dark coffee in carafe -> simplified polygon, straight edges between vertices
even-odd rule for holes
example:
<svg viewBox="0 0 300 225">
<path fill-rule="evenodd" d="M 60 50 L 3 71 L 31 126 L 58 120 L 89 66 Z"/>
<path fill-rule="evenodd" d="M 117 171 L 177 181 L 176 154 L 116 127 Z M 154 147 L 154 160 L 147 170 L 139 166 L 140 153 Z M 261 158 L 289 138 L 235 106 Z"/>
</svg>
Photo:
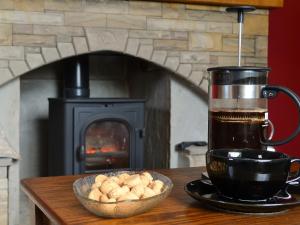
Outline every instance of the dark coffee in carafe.
<svg viewBox="0 0 300 225">
<path fill-rule="evenodd" d="M 209 105 L 208 103 L 209 115 L 208 121 L 209 127 L 208 140 L 209 146 L 209 150 L 222 148 L 243 149 L 266 149 L 271 146 L 277 146 L 287 143 L 295 138 L 300 132 L 300 122 L 292 134 L 281 140 L 271 140 L 274 132 L 274 128 L 271 122 L 268 118 L 268 100 L 276 97 L 277 93 L 281 92 L 289 96 L 297 104 L 300 113 L 300 98 L 293 92 L 286 88 L 278 86 L 271 86 L 267 84 L 267 79 L 270 68 L 248 67 L 232 67 L 219 67 L 209 68 L 208 71 L 210 73 L 209 80 Z"/>
<path fill-rule="evenodd" d="M 239 110 L 235 111 L 231 110 L 224 110 L 220 111 L 209 111 L 209 134 L 210 138 L 209 147 L 210 149 L 227 148 L 240 148 L 263 149 L 267 148 L 261 144 L 261 141 L 266 141 L 268 123 L 266 119 L 266 112 L 262 111 L 247 111 Z"/>
</svg>

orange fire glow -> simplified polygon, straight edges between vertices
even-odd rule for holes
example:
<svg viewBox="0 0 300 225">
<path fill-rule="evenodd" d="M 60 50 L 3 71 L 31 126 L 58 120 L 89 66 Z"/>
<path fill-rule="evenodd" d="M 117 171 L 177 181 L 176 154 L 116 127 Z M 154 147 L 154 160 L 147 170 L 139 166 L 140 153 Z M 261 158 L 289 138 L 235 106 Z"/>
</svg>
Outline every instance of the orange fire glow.
<svg viewBox="0 0 300 225">
<path fill-rule="evenodd" d="M 97 152 L 102 153 L 117 152 L 118 150 L 117 146 L 113 145 L 106 145 L 108 146 L 104 146 L 100 148 L 90 147 L 86 149 L 86 154 L 96 154 Z"/>
</svg>

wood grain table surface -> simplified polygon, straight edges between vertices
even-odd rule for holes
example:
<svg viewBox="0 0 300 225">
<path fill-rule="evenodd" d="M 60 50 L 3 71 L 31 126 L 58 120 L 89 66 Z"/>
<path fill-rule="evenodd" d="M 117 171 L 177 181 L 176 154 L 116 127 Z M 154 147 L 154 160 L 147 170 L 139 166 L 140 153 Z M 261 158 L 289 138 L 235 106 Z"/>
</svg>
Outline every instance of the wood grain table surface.
<svg viewBox="0 0 300 225">
<path fill-rule="evenodd" d="M 22 180 L 22 189 L 30 199 L 36 205 L 36 217 L 40 217 L 39 212 L 49 220 L 55 224 L 86 225 L 106 224 L 115 225 L 164 224 L 219 224 L 223 225 L 245 224 L 249 225 L 256 224 L 265 225 L 263 224 L 282 225 L 300 224 L 300 206 L 283 213 L 270 215 L 251 215 L 228 213 L 213 210 L 206 207 L 186 194 L 184 190 L 184 185 L 193 180 L 199 179 L 204 168 L 183 168 L 181 169 L 174 169 L 154 170 L 171 178 L 174 184 L 172 192 L 160 205 L 143 214 L 127 218 L 117 219 L 107 219 L 95 216 L 87 211 L 79 202 L 73 194 L 72 185 L 75 180 L 85 175 L 67 176 L 31 178 Z M 37 218 L 37 224 L 45 224 L 45 219 Z"/>
</svg>

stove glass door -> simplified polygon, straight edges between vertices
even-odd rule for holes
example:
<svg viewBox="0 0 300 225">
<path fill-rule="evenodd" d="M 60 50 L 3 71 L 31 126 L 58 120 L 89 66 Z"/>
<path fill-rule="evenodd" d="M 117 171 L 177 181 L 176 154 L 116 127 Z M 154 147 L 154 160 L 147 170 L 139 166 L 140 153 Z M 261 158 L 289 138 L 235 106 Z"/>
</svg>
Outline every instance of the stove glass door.
<svg viewBox="0 0 300 225">
<path fill-rule="evenodd" d="M 129 168 L 129 154 L 130 144 L 129 129 L 123 122 L 106 120 L 104 121 L 97 121 L 92 123 L 87 129 L 85 135 L 85 172 L 92 172 L 97 170 L 106 169 L 125 168 Z"/>
</svg>

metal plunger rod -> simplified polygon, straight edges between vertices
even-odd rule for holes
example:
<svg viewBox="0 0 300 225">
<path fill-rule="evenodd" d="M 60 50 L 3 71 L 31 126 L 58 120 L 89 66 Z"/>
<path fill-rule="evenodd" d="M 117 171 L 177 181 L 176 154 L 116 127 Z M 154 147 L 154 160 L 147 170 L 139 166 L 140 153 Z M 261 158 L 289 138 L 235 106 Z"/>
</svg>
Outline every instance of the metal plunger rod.
<svg viewBox="0 0 300 225">
<path fill-rule="evenodd" d="M 239 68 L 241 66 L 242 48 L 242 40 L 243 28 L 244 16 L 244 12 L 248 12 L 256 10 L 255 9 L 255 7 L 249 6 L 238 6 L 234 7 L 230 7 L 225 10 L 228 12 L 237 12 L 237 21 L 239 24 L 239 28 L 238 45 L 238 64 Z"/>
<path fill-rule="evenodd" d="M 241 10 L 238 10 L 238 16 L 237 20 L 239 24 L 239 31 L 238 48 L 238 66 L 241 66 L 241 62 L 242 50 L 242 38 L 243 28 L 244 16 L 244 12 L 241 8 Z"/>
<path fill-rule="evenodd" d="M 238 50 L 238 66 L 241 66 L 241 62 L 242 48 L 242 37 L 243 27 L 243 23 L 239 23 L 239 35 Z"/>
</svg>

